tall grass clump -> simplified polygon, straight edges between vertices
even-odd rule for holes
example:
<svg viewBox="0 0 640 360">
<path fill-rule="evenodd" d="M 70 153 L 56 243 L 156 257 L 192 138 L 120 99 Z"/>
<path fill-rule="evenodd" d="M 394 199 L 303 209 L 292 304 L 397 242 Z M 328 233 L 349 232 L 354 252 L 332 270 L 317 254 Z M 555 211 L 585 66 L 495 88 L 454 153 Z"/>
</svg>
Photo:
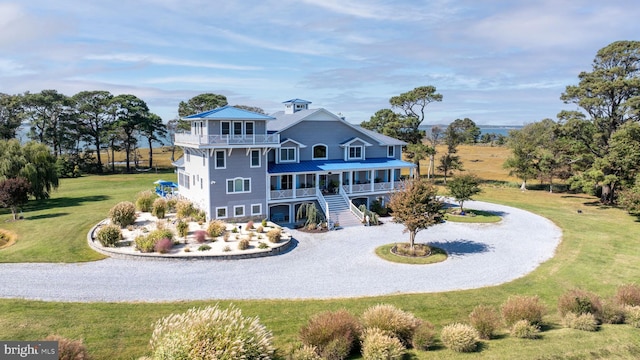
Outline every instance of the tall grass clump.
<svg viewBox="0 0 640 360">
<path fill-rule="evenodd" d="M 173 241 L 170 239 L 166 238 L 162 238 L 155 243 L 154 248 L 155 251 L 162 254 L 169 252 L 172 249 L 173 245 Z"/>
<path fill-rule="evenodd" d="M 315 347 L 304 345 L 300 347 L 291 351 L 286 358 L 288 360 L 323 360 L 323 358 L 318 355 Z"/>
<path fill-rule="evenodd" d="M 141 235 L 135 238 L 135 244 L 137 249 L 143 253 L 147 253 L 156 251 L 156 245 L 160 240 L 164 239 L 173 240 L 173 232 L 168 229 L 157 229 L 146 235 Z"/>
<path fill-rule="evenodd" d="M 469 315 L 470 324 L 478 331 L 480 339 L 490 339 L 494 335 L 496 330 L 500 327 L 502 321 L 498 312 L 493 307 L 486 305 L 477 305 Z"/>
<path fill-rule="evenodd" d="M 368 328 L 363 331 L 361 347 L 363 359 L 368 360 L 391 360 L 402 359 L 406 351 L 405 347 L 397 338 L 378 328 Z"/>
<path fill-rule="evenodd" d="M 345 359 L 352 351 L 356 347 L 360 331 L 360 326 L 357 318 L 346 310 L 340 310 L 336 311 L 327 311 L 319 313 L 311 317 L 307 324 L 300 329 L 299 335 L 300 339 L 304 345 L 315 348 L 318 355 L 325 359 L 336 360 Z"/>
<path fill-rule="evenodd" d="M 510 335 L 517 338 L 526 339 L 538 339 L 540 336 L 540 328 L 526 320 L 523 319 L 515 322 L 512 326 L 510 331 Z"/>
<path fill-rule="evenodd" d="M 566 327 L 584 331 L 588 331 L 593 332 L 598 330 L 598 321 L 595 316 L 591 313 L 581 313 L 577 314 L 572 312 L 567 312 L 563 318 L 563 322 Z"/>
<path fill-rule="evenodd" d="M 271 243 L 277 243 L 280 241 L 282 234 L 282 232 L 280 228 L 274 228 L 276 229 L 269 230 L 267 233 L 267 237 Z"/>
<path fill-rule="evenodd" d="M 134 204 L 128 201 L 124 201 L 117 204 L 110 209 L 109 215 L 112 223 L 121 227 L 122 228 L 134 224 L 136 217 L 136 209 Z"/>
<path fill-rule="evenodd" d="M 625 323 L 630 325 L 636 328 L 640 328 L 640 306 L 628 306 L 626 307 L 625 308 Z"/>
<path fill-rule="evenodd" d="M 590 314 L 594 315 L 595 319 L 600 322 L 602 321 L 603 313 L 603 309 L 602 302 L 599 296 L 593 293 L 584 290 L 576 289 L 572 289 L 561 295 L 558 300 L 558 310 L 561 316 L 565 317 L 568 313 L 572 313 L 576 315 L 586 314 Z"/>
<path fill-rule="evenodd" d="M 178 237 L 179 236 L 183 238 L 186 238 L 188 234 L 189 228 L 189 224 L 186 222 L 181 220 L 180 219 L 176 225 L 176 229 L 178 233 Z"/>
<path fill-rule="evenodd" d="M 410 313 L 401 310 L 392 305 L 386 304 L 378 304 L 367 309 L 361 316 L 361 323 L 364 329 L 378 328 L 397 338 L 406 347 L 410 346 L 413 335 L 415 330 L 419 324 L 420 320 Z"/>
<path fill-rule="evenodd" d="M 122 238 L 122 234 L 121 229 L 119 226 L 113 224 L 109 224 L 102 227 L 97 231 L 96 235 L 96 239 L 105 247 L 115 247 Z"/>
<path fill-rule="evenodd" d="M 272 344 L 272 335 L 257 317 L 244 317 L 239 309 L 233 306 L 223 309 L 217 305 L 200 309 L 192 308 L 181 314 L 173 314 L 159 320 L 155 325 L 150 342 L 153 359 L 271 359 L 274 353 L 274 348 Z"/>
<path fill-rule="evenodd" d="M 625 319 L 625 311 L 623 306 L 612 300 L 602 301 L 602 322 L 608 324 L 620 324 L 624 323 Z"/>
<path fill-rule="evenodd" d="M 432 323 L 422 320 L 416 328 L 413 335 L 411 345 L 415 349 L 426 351 L 434 344 L 435 337 L 436 333 L 434 325 Z"/>
<path fill-rule="evenodd" d="M 193 217 L 197 214 L 197 210 L 191 202 L 186 200 L 179 200 L 176 204 L 176 215 L 178 219 L 187 219 Z"/>
<path fill-rule="evenodd" d="M 58 341 L 58 360 L 86 360 L 90 359 L 89 354 L 82 340 L 75 340 L 69 339 L 56 335 L 49 335 L 43 341 Z"/>
<path fill-rule="evenodd" d="M 542 323 L 542 318 L 545 312 L 545 307 L 541 302 L 538 296 L 527 296 L 515 295 L 509 297 L 501 307 L 501 313 L 505 324 L 509 327 L 521 320 L 527 320 L 530 324 L 538 326 Z"/>
<path fill-rule="evenodd" d="M 149 190 L 145 190 L 138 193 L 136 197 L 135 205 L 138 210 L 144 212 L 150 212 L 152 208 L 154 200 L 158 197 L 156 194 Z"/>
<path fill-rule="evenodd" d="M 626 284 L 618 287 L 615 297 L 616 302 L 621 305 L 626 306 L 640 306 L 640 285 L 636 284 Z"/>
<path fill-rule="evenodd" d="M 156 216 L 159 219 L 163 219 L 165 216 L 167 212 L 168 207 L 167 205 L 167 201 L 163 198 L 158 198 L 154 200 L 152 207 L 152 215 Z"/>
<path fill-rule="evenodd" d="M 214 238 L 218 237 L 222 235 L 226 229 L 226 224 L 222 221 L 218 220 L 214 220 L 209 223 L 209 224 L 207 228 L 207 232 L 210 237 Z"/>
<path fill-rule="evenodd" d="M 446 347 L 456 352 L 474 352 L 477 348 L 479 337 L 477 331 L 472 326 L 464 324 L 454 323 L 444 327 L 441 332 L 441 340 Z"/>
</svg>

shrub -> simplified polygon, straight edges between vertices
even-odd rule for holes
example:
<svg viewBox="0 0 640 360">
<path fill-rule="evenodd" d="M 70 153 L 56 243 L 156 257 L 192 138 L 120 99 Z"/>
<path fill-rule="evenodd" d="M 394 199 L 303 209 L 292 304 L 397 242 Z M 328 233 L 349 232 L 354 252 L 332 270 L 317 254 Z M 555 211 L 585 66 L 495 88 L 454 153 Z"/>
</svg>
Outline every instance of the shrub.
<svg viewBox="0 0 640 360">
<path fill-rule="evenodd" d="M 626 323 L 636 328 L 640 328 L 640 306 L 627 306 L 625 309 L 625 323 Z"/>
<path fill-rule="evenodd" d="M 159 253 L 163 254 L 169 252 L 173 246 L 173 241 L 167 238 L 163 238 L 161 239 L 155 243 L 154 250 Z"/>
<path fill-rule="evenodd" d="M 410 345 L 415 330 L 420 321 L 412 314 L 401 310 L 389 304 L 379 304 L 366 309 L 361 318 L 362 327 L 366 329 L 375 328 L 382 330 L 395 337 L 406 347 Z"/>
<path fill-rule="evenodd" d="M 223 250 L 225 252 L 230 252 L 231 250 L 231 249 L 228 245 L 224 247 Z M 206 246 L 208 245 L 204 245 L 202 246 Z"/>
<path fill-rule="evenodd" d="M 539 336 L 540 331 L 539 327 L 531 323 L 527 320 L 523 319 L 515 322 L 512 327 L 510 332 L 511 336 L 518 338 L 527 339 L 538 339 L 540 335 Z"/>
<path fill-rule="evenodd" d="M 196 214 L 197 211 L 194 206 L 190 201 L 184 200 L 179 200 L 176 204 L 176 215 L 178 219 L 184 219 L 189 218 Z"/>
<path fill-rule="evenodd" d="M 214 238 L 218 237 L 222 235 L 226 229 L 226 224 L 223 222 L 219 220 L 215 220 L 210 222 L 207 228 L 207 232 L 210 237 Z"/>
<path fill-rule="evenodd" d="M 282 234 L 282 232 L 280 228 L 276 228 L 271 230 L 267 233 L 267 237 L 271 243 L 277 243 L 280 241 Z"/>
<path fill-rule="evenodd" d="M 154 200 L 158 197 L 153 192 L 149 190 L 144 190 L 146 191 L 139 192 L 136 197 L 136 201 L 135 203 L 136 207 L 139 211 L 146 212 L 150 212 L 152 208 Z"/>
<path fill-rule="evenodd" d="M 558 301 L 558 309 L 562 318 L 568 313 L 573 313 L 577 315 L 584 314 L 593 314 L 598 321 L 601 321 L 602 317 L 602 303 L 599 296 L 593 293 L 587 291 L 576 289 L 568 291 L 561 295 Z"/>
<path fill-rule="evenodd" d="M 173 232 L 171 230 L 167 229 L 157 229 L 152 231 L 146 236 L 148 237 L 154 241 L 154 243 L 164 238 L 166 238 L 172 241 L 174 236 Z"/>
<path fill-rule="evenodd" d="M 253 230 L 254 228 L 254 222 L 250 220 L 251 221 L 248 221 L 245 228 L 247 229 L 245 230 Z"/>
<path fill-rule="evenodd" d="M 160 219 L 164 218 L 167 211 L 167 201 L 163 198 L 158 198 L 153 202 L 152 209 L 152 215 L 156 216 L 159 220 Z"/>
<path fill-rule="evenodd" d="M 615 297 L 616 302 L 621 305 L 626 306 L 640 306 L 640 285 L 634 284 L 626 284 L 618 287 Z"/>
<path fill-rule="evenodd" d="M 238 245 L 238 249 L 241 250 L 246 250 L 249 248 L 250 244 L 248 239 L 243 239 L 239 241 Z"/>
<path fill-rule="evenodd" d="M 620 324 L 624 323 L 625 319 L 625 312 L 624 307 L 615 302 L 611 301 L 606 301 L 602 303 L 602 322 L 609 324 Z"/>
<path fill-rule="evenodd" d="M 510 296 L 502 306 L 501 309 L 502 316 L 507 326 L 511 326 L 520 320 L 527 320 L 530 324 L 537 325 L 542 324 L 542 319 L 545 309 L 538 296 L 521 296 L 518 295 L 514 296 Z"/>
<path fill-rule="evenodd" d="M 572 312 L 567 312 L 563 318 L 563 322 L 566 327 L 584 331 L 591 331 L 589 332 L 597 331 L 598 327 L 598 322 L 593 314 L 589 313 L 584 313 L 576 314 Z"/>
<path fill-rule="evenodd" d="M 444 327 L 441 333 L 441 340 L 446 347 L 457 352 L 472 352 L 476 350 L 478 341 L 478 334 L 476 330 L 469 325 L 457 323 L 453 323 Z"/>
<path fill-rule="evenodd" d="M 203 230 L 196 230 L 194 233 L 194 237 L 197 242 L 199 243 L 203 243 L 206 241 L 206 237 L 207 233 Z"/>
<path fill-rule="evenodd" d="M 143 235 L 139 235 L 134 239 L 136 249 L 143 253 L 149 253 L 154 251 L 155 249 L 155 241 L 147 236 Z"/>
<path fill-rule="evenodd" d="M 258 226 L 256 230 L 257 233 L 262 233 L 264 231 L 264 227 L 262 226 Z"/>
<path fill-rule="evenodd" d="M 425 351 L 429 349 L 433 345 L 435 336 L 436 335 L 435 328 L 430 322 L 426 321 L 421 321 L 419 325 L 415 329 L 412 339 L 412 347 L 416 349 Z"/>
<path fill-rule="evenodd" d="M 211 249 L 211 246 L 207 245 L 208 244 L 203 244 L 198 247 L 198 251 L 207 251 Z M 230 251 L 230 250 L 231 249 L 227 250 Z"/>
<path fill-rule="evenodd" d="M 361 346 L 363 359 L 382 360 L 402 359 L 405 352 L 405 348 L 400 341 L 396 338 L 387 334 L 386 332 L 377 328 L 370 328 L 363 331 L 363 338 Z"/>
<path fill-rule="evenodd" d="M 275 351 L 272 342 L 272 334 L 259 321 L 258 317 L 244 317 L 239 309 L 232 306 L 223 310 L 216 305 L 200 309 L 193 308 L 182 314 L 173 314 L 160 320 L 156 324 L 150 341 L 154 359 L 237 359 L 241 358 L 252 359 L 270 359 Z"/>
<path fill-rule="evenodd" d="M 357 318 L 345 310 L 339 310 L 337 311 L 328 311 L 319 313 L 313 316 L 306 325 L 301 328 L 299 333 L 300 339 L 304 345 L 315 347 L 318 354 L 325 359 L 344 359 L 349 355 L 356 344 L 360 331 L 360 327 Z"/>
<path fill-rule="evenodd" d="M 59 360 L 85 360 L 89 359 L 89 355 L 87 350 L 82 340 L 73 340 L 69 339 L 56 335 L 49 335 L 43 341 L 58 341 L 58 351 L 57 355 Z"/>
<path fill-rule="evenodd" d="M 295 350 L 286 358 L 292 360 L 324 360 L 317 353 L 316 348 L 314 347 L 304 345 L 299 348 Z"/>
<path fill-rule="evenodd" d="M 135 206 L 133 203 L 125 201 L 126 202 L 120 202 L 110 209 L 110 213 L 109 215 L 112 223 L 121 227 L 121 228 L 130 225 L 134 224 L 136 217 L 135 210 L 136 212 Z"/>
<path fill-rule="evenodd" d="M 97 232 L 96 235 L 97 240 L 103 245 L 101 246 L 110 247 L 115 247 L 120 239 L 122 238 L 121 228 L 116 225 L 110 224 L 100 228 Z"/>
<path fill-rule="evenodd" d="M 261 224 L 261 226 L 264 227 L 262 228 L 267 227 L 267 219 L 265 218 L 266 219 L 262 219 Z"/>
<path fill-rule="evenodd" d="M 188 234 L 189 227 L 188 223 L 181 220 L 179 220 L 176 226 L 176 228 L 180 237 L 185 238 Z"/>
<path fill-rule="evenodd" d="M 167 200 L 167 208 L 168 212 L 175 212 L 177 203 L 179 201 L 175 198 L 171 198 Z"/>
<path fill-rule="evenodd" d="M 478 305 L 473 310 L 469 316 L 471 326 L 473 326 L 478 332 L 480 339 L 490 339 L 501 324 L 501 319 L 499 314 L 494 308 L 486 305 Z"/>
<path fill-rule="evenodd" d="M 269 245 L 263 242 L 259 242 L 258 244 L 258 248 L 261 249 L 265 249 L 269 248 Z"/>
<path fill-rule="evenodd" d="M 191 216 L 193 216 L 195 221 L 196 221 L 200 224 L 203 224 L 206 220 L 206 213 L 202 210 L 196 210 L 194 214 Z"/>
</svg>

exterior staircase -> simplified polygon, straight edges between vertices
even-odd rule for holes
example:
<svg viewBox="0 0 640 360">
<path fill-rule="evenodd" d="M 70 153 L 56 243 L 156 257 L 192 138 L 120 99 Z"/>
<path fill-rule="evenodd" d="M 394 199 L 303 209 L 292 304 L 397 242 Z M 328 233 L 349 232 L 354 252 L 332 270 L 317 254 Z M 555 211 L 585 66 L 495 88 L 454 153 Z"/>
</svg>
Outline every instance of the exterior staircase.
<svg viewBox="0 0 640 360">
<path fill-rule="evenodd" d="M 352 213 L 351 214 L 349 203 L 340 195 L 325 195 L 324 197 L 329 207 L 330 216 L 330 220 L 334 222 L 338 222 L 340 227 L 362 226 L 362 224 L 358 218 Z"/>
</svg>

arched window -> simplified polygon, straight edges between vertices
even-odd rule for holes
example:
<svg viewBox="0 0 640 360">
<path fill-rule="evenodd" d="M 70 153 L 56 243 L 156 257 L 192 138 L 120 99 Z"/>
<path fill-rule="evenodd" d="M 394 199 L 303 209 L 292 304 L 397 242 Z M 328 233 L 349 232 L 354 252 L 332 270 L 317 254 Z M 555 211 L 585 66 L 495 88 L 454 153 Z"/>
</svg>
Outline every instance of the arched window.
<svg viewBox="0 0 640 360">
<path fill-rule="evenodd" d="M 323 144 L 318 144 L 313 146 L 313 158 L 314 160 L 323 159 L 327 159 L 328 155 L 327 146 Z"/>
</svg>

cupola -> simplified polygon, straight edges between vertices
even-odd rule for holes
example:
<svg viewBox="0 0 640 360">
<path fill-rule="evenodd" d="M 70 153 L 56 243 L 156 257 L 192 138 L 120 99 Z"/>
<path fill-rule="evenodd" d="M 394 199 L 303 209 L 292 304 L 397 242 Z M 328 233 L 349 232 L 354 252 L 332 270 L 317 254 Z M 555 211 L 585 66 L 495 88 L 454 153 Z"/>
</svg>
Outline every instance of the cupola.
<svg viewBox="0 0 640 360">
<path fill-rule="evenodd" d="M 285 104 L 285 111 L 284 109 L 285 114 L 292 114 L 298 111 L 303 110 L 307 110 L 310 103 L 312 102 L 300 99 L 299 99 L 295 98 L 297 99 L 293 99 L 282 102 Z"/>
</svg>

